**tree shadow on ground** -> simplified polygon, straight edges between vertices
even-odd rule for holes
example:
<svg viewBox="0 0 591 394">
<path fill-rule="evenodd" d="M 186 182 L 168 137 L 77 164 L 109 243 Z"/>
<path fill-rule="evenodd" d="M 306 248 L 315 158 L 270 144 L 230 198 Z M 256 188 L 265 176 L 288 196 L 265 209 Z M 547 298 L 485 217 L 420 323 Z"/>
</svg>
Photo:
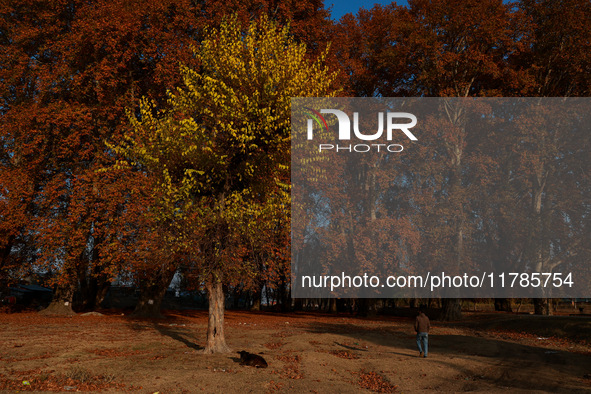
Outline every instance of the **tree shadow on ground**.
<svg viewBox="0 0 591 394">
<path fill-rule="evenodd" d="M 369 349 L 365 349 L 340 343 L 335 341 L 334 344 L 341 347 L 345 348 L 349 350 L 360 351 L 367 352 L 368 350 Z"/>
<path fill-rule="evenodd" d="M 434 368 L 438 365 L 443 365 L 457 372 L 458 379 L 466 379 L 467 383 L 474 384 L 476 390 L 477 381 L 486 381 L 498 387 L 527 390 L 538 390 L 554 392 L 566 392 L 574 390 L 582 390 L 585 385 L 583 377 L 590 372 L 591 354 L 577 353 L 528 345 L 484 337 L 479 333 L 470 331 L 464 335 L 445 334 L 441 335 L 429 334 L 429 358 L 425 359 L 425 363 L 431 363 Z M 396 348 L 385 352 L 407 357 L 417 357 L 416 337 L 411 335 L 412 327 L 370 327 L 348 323 L 344 324 L 322 323 L 316 322 L 306 330 L 310 333 L 317 335 L 325 334 L 346 336 L 357 341 L 365 341 L 376 345 Z M 490 370 L 486 373 L 469 365 L 474 361 L 489 366 Z M 558 382 L 555 377 L 557 372 L 573 377 L 569 381 Z M 462 359 L 461 363 L 455 362 L 454 358 Z"/>
<path fill-rule="evenodd" d="M 554 336 L 568 338 L 572 340 L 585 341 L 591 340 L 591 318 L 583 316 L 550 316 L 536 315 L 498 314 L 490 314 L 474 315 L 467 319 L 455 322 L 445 323 L 447 326 L 456 327 L 469 328 L 478 330 L 495 329 L 507 330 L 519 332 L 524 331 L 530 334 L 542 337 L 549 337 Z"/>
<path fill-rule="evenodd" d="M 188 347 L 195 350 L 199 350 L 199 351 L 204 349 L 204 347 L 197 344 L 184 337 L 187 334 L 183 331 L 176 328 L 170 328 L 157 323 L 153 323 L 153 328 L 161 334 L 184 344 Z"/>
</svg>

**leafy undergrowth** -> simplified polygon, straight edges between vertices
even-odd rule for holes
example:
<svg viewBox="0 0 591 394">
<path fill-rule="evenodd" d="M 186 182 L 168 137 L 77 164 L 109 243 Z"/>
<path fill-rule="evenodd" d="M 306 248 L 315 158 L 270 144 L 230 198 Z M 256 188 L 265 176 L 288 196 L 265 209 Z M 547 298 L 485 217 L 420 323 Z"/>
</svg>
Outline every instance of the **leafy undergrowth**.
<svg viewBox="0 0 591 394">
<path fill-rule="evenodd" d="M 367 372 L 363 370 L 359 373 L 359 380 L 358 382 L 360 387 L 366 389 L 370 390 L 374 392 L 383 393 L 392 393 L 397 390 L 397 386 L 392 384 L 385 378 L 381 375 L 375 372 Z"/>
<path fill-rule="evenodd" d="M 142 387 L 129 386 L 114 381 L 114 376 L 110 375 L 94 375 L 85 369 L 75 368 L 64 374 L 53 374 L 54 371 L 43 371 L 39 369 L 14 372 L 11 376 L 0 374 L 0 390 L 29 391 L 55 391 L 59 392 L 68 391 L 97 392 L 104 390 L 116 390 L 120 392 L 127 392 L 141 390 Z"/>
</svg>

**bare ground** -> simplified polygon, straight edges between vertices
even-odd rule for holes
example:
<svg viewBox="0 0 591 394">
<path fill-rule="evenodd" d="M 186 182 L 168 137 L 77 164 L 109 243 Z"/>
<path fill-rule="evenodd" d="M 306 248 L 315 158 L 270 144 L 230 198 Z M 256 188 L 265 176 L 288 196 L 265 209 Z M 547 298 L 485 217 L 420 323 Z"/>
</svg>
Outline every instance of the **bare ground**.
<svg viewBox="0 0 591 394">
<path fill-rule="evenodd" d="M 479 392 L 591 392 L 591 317 L 546 317 L 500 314 L 469 314 L 462 322 L 450 323 L 434 322 L 429 341 L 429 359 L 418 358 L 411 319 L 382 317 L 374 319 L 361 319 L 346 315 L 286 314 L 226 312 L 226 340 L 234 351 L 244 350 L 262 355 L 270 365 L 266 370 L 240 366 L 238 354 L 203 355 L 199 352 L 205 342 L 207 312 L 167 312 L 167 318 L 157 320 L 135 319 L 119 315 L 58 317 L 42 316 L 37 313 L 0 314 L 0 392 L 51 391 L 55 392 L 90 391 L 155 393 L 232 392 L 312 392 L 324 393 L 441 391 L 446 392 L 474 391 Z"/>
</svg>

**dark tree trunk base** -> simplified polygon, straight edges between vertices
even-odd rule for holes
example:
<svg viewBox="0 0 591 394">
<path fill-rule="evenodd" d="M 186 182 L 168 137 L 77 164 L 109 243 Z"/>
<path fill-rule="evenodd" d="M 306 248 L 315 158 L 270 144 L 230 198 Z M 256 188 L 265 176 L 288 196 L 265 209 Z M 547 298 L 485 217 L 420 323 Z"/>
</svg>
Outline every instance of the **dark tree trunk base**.
<svg viewBox="0 0 591 394">
<path fill-rule="evenodd" d="M 163 319 L 166 317 L 161 314 L 160 307 L 160 303 L 155 304 L 151 305 L 146 303 L 147 304 L 140 305 L 139 302 L 134 311 L 130 316 L 133 317 L 142 318 Z"/>
<path fill-rule="evenodd" d="M 495 310 L 495 311 L 512 312 L 511 299 L 505 298 L 495 298 L 494 302 Z"/>
<path fill-rule="evenodd" d="M 331 298 L 330 300 L 329 309 L 329 313 L 334 314 L 335 314 L 338 312 L 337 303 L 337 299 L 335 298 Z"/>
<path fill-rule="evenodd" d="M 134 310 L 131 315 L 132 317 L 161 319 L 165 317 L 161 313 L 161 304 L 166 290 L 158 287 L 150 287 L 152 288 L 147 288 L 142 292 Z"/>
<path fill-rule="evenodd" d="M 550 299 L 546 298 L 535 298 L 534 300 L 533 298 L 534 310 L 534 314 L 537 315 L 552 315 L 552 311 Z"/>
<path fill-rule="evenodd" d="M 358 300 L 358 309 L 357 314 L 361 317 L 377 317 L 377 303 L 375 299 L 362 298 Z"/>
<path fill-rule="evenodd" d="M 250 308 L 251 311 L 260 311 L 261 309 L 262 295 L 262 289 L 256 291 L 254 291 L 252 295 L 252 305 Z"/>
<path fill-rule="evenodd" d="M 461 303 L 461 299 L 453 298 L 446 298 L 442 300 L 442 306 L 441 313 L 439 317 L 441 321 L 448 321 L 461 320 L 462 318 Z"/>
<path fill-rule="evenodd" d="M 161 313 L 161 306 L 167 289 L 173 278 L 175 271 L 170 269 L 169 271 L 159 272 L 154 278 L 140 282 L 140 297 L 132 314 L 131 317 L 152 318 L 160 319 L 165 317 Z"/>
<path fill-rule="evenodd" d="M 54 294 L 51 302 L 48 307 L 39 312 L 40 314 L 45 315 L 52 315 L 71 316 L 76 315 L 72 308 L 73 303 L 74 287 L 70 282 L 68 284 L 56 286 Z"/>
<path fill-rule="evenodd" d="M 73 316 L 77 314 L 72 310 L 71 303 L 66 306 L 64 301 L 52 301 L 48 307 L 40 311 L 39 314 L 44 315 L 52 315 L 69 316 Z"/>
<path fill-rule="evenodd" d="M 295 299 L 294 306 L 294 311 L 299 312 L 299 311 L 303 311 L 304 307 L 304 299 L 298 298 L 299 299 Z"/>
</svg>

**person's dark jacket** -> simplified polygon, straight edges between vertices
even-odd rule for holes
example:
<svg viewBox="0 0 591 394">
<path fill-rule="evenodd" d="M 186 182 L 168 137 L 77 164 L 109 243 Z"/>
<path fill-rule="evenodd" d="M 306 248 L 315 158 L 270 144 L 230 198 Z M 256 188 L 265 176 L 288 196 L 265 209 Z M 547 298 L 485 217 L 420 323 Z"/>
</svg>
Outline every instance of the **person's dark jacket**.
<svg viewBox="0 0 591 394">
<path fill-rule="evenodd" d="M 428 333 L 430 328 L 430 322 L 428 317 L 422 312 L 416 317 L 415 326 L 415 331 L 418 333 Z"/>
</svg>

